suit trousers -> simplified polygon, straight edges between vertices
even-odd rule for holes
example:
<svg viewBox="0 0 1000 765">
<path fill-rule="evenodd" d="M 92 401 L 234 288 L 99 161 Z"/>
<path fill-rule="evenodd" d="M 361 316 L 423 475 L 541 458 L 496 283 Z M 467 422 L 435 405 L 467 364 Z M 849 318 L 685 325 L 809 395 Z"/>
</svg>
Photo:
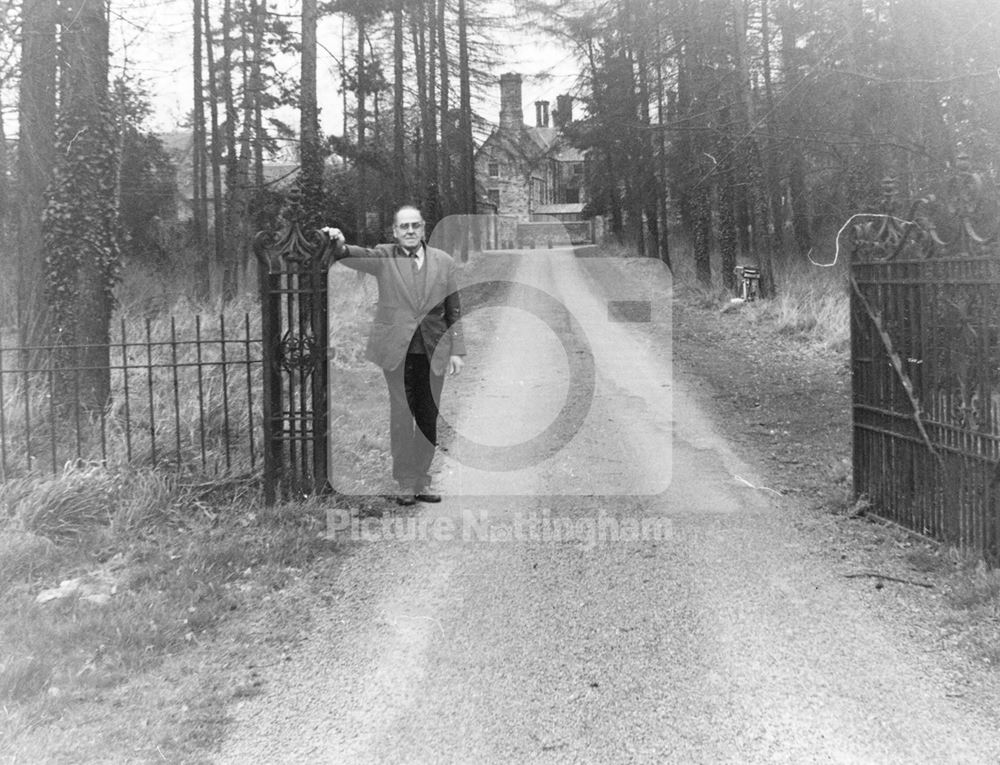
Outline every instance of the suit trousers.
<svg viewBox="0 0 1000 765">
<path fill-rule="evenodd" d="M 404 361 L 393 370 L 383 370 L 386 379 L 390 401 L 390 443 L 393 465 L 393 478 L 406 490 L 419 490 L 430 485 L 431 480 L 429 472 L 437 440 L 438 405 L 443 386 L 444 376 L 432 373 L 427 353 L 408 353 Z"/>
</svg>

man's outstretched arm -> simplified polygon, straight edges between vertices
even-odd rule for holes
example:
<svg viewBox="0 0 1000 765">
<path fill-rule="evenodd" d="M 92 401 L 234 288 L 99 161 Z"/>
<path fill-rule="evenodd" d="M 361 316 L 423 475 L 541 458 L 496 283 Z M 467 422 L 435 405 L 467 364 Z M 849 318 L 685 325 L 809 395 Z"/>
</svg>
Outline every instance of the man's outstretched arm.
<svg viewBox="0 0 1000 765">
<path fill-rule="evenodd" d="M 347 244 L 342 231 L 335 227 L 325 227 L 320 229 L 329 239 L 329 247 L 332 252 L 332 262 L 344 261 L 344 264 L 351 268 L 369 273 L 376 273 L 378 266 L 377 259 L 381 257 L 379 251 Z"/>
</svg>

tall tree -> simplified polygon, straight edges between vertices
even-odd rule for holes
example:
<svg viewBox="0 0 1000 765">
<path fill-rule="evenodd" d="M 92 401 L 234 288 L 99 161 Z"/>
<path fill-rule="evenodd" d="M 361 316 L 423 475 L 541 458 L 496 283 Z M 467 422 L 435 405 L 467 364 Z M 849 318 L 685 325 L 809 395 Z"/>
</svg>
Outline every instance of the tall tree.
<svg viewBox="0 0 1000 765">
<path fill-rule="evenodd" d="M 760 268 L 760 292 L 766 298 L 775 292 L 775 280 L 772 261 L 775 246 L 771 232 L 775 228 L 770 216 L 770 206 L 767 193 L 766 173 L 757 136 L 757 121 L 753 96 L 747 50 L 747 26 L 745 0 L 731 0 L 731 4 L 735 67 L 739 112 L 738 124 L 741 135 L 741 150 L 738 154 L 742 160 L 743 172 L 742 176 L 747 188 L 751 223 L 753 255 Z"/>
<path fill-rule="evenodd" d="M 441 206 L 439 176 L 438 112 L 439 108 L 437 89 L 437 67 L 438 49 L 435 19 L 436 0 L 417 0 L 414 21 L 418 26 L 421 56 L 426 62 L 424 66 L 418 61 L 418 79 L 423 72 L 425 100 L 421 100 L 420 107 L 423 145 L 421 154 L 423 186 L 422 192 L 423 214 L 429 229 L 433 227 L 441 217 Z"/>
<path fill-rule="evenodd" d="M 219 74 L 214 55 L 214 44 L 208 0 L 202 0 L 205 41 L 206 65 L 207 63 L 211 135 L 209 158 L 211 168 L 213 211 L 213 234 L 215 261 L 225 274 L 226 267 L 232 267 L 226 261 L 224 214 L 224 192 L 222 182 L 223 140 L 220 128 L 219 109 L 220 96 L 219 91 Z"/>
<path fill-rule="evenodd" d="M 40 345 L 45 331 L 45 303 L 42 297 L 44 250 L 42 239 L 42 215 L 45 191 L 51 179 L 54 154 L 54 130 L 56 111 L 56 0 L 24 0 L 22 8 L 22 42 L 19 102 L 19 131 L 17 161 L 17 246 L 19 254 L 16 274 L 17 290 L 16 307 L 21 347 Z"/>
<path fill-rule="evenodd" d="M 367 89 L 365 65 L 365 52 L 367 16 L 364 6 L 359 2 L 355 16 L 357 36 L 356 51 L 356 120 L 358 161 L 356 165 L 358 179 L 357 192 L 359 196 L 357 210 L 356 227 L 363 240 L 367 240 L 367 170 L 363 157 L 366 148 L 367 134 L 367 114 L 366 107 Z"/>
<path fill-rule="evenodd" d="M 406 166 L 407 162 L 405 125 L 404 74 L 404 0 L 395 0 L 393 8 L 393 44 L 394 48 L 393 59 L 394 64 L 393 91 L 394 98 L 393 107 L 393 155 L 392 159 L 393 175 L 393 184 L 395 192 L 393 206 L 397 207 L 409 200 Z"/>
<path fill-rule="evenodd" d="M 787 186 L 790 199 L 789 205 L 793 231 L 797 247 L 800 252 L 807 253 L 812 249 L 812 235 L 806 179 L 806 162 L 803 142 L 801 136 L 804 115 L 801 106 L 801 99 L 797 92 L 806 75 L 797 41 L 799 37 L 798 12 L 792 0 L 778 0 L 778 22 L 781 38 L 780 55 L 784 78 L 783 87 L 786 106 L 783 112 L 783 125 L 787 135 L 784 145 L 784 151 L 787 163 Z"/>
<path fill-rule="evenodd" d="M 313 227 L 320 226 L 323 219 L 323 160 L 319 132 L 319 116 L 317 100 L 317 0 L 302 0 L 302 35 L 300 97 L 300 173 L 299 184 L 302 191 L 302 207 L 305 217 L 303 225 Z"/>
<path fill-rule="evenodd" d="M 84 409 L 92 411 L 105 407 L 110 389 L 109 331 L 119 264 L 117 211 L 115 205 L 117 165 L 114 119 L 109 103 L 108 74 L 109 55 L 107 6 L 104 0 L 66 0 L 62 7 L 59 58 L 60 87 L 56 139 L 56 162 L 43 221 L 46 250 L 46 286 L 54 342 L 60 350 L 55 359 L 60 373 L 56 394 L 66 398 L 71 390 Z"/>
<path fill-rule="evenodd" d="M 654 46 L 657 116 L 658 128 L 657 133 L 658 187 L 658 209 L 660 244 L 659 248 L 660 258 L 672 272 L 669 239 L 669 231 L 670 227 L 667 190 L 669 186 L 666 141 L 667 104 L 668 100 L 664 82 L 664 72 L 667 65 L 665 52 L 663 48 L 663 31 L 662 20 L 658 15 L 654 26 L 655 42 Z"/>
<path fill-rule="evenodd" d="M 192 42 L 193 80 L 192 153 L 192 206 L 193 242 L 199 258 L 201 274 L 197 282 L 202 292 L 203 296 L 207 296 L 210 282 L 210 272 L 208 256 L 205 252 L 208 238 L 207 169 L 207 146 L 204 109 L 203 28 L 202 0 L 192 0 L 193 14 L 193 38 Z"/>
<path fill-rule="evenodd" d="M 235 175 L 231 185 L 227 187 L 226 222 L 226 269 L 223 276 L 223 297 L 228 300 L 237 296 L 239 264 L 246 261 L 245 249 L 250 238 L 250 227 L 251 165 L 255 152 L 254 143 L 263 143 L 263 137 L 258 129 L 259 125 L 257 114 L 262 87 L 260 58 L 263 54 L 264 20 L 265 9 L 261 0 L 250 0 L 248 14 L 249 35 L 244 34 L 242 75 L 243 81 L 240 115 L 242 121 L 235 163 Z"/>
<path fill-rule="evenodd" d="M 466 0 L 458 0 L 459 70 L 460 89 L 459 104 L 460 160 L 460 209 L 465 213 L 474 215 L 477 211 L 476 200 L 474 154 L 474 141 L 472 129 L 472 91 L 469 42 L 469 27 L 470 23 Z"/>
<path fill-rule="evenodd" d="M 228 196 L 236 181 L 237 169 L 237 127 L 239 120 L 239 114 L 233 82 L 233 74 L 235 47 L 233 36 L 235 23 L 232 0 L 223 0 L 221 25 L 222 43 L 222 60 L 220 76 L 221 96 L 224 103 L 225 115 L 224 119 L 226 171 L 225 176 L 228 202 Z"/>
<path fill-rule="evenodd" d="M 435 26 L 437 33 L 437 43 L 440 78 L 440 93 L 437 110 L 440 115 L 440 135 L 441 143 L 439 177 L 439 186 L 442 194 L 441 203 L 442 214 L 447 215 L 454 211 L 455 207 L 450 148 L 453 140 L 451 127 L 452 123 L 450 108 L 450 64 L 446 31 L 447 23 L 447 0 L 439 0 L 437 8 L 437 16 Z"/>
</svg>

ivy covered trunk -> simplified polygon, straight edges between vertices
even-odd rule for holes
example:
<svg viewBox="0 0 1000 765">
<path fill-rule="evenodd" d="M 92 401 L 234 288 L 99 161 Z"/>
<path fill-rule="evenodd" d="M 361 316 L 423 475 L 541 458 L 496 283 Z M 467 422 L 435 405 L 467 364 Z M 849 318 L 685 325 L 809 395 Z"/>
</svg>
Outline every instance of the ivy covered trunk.
<svg viewBox="0 0 1000 765">
<path fill-rule="evenodd" d="M 56 160 L 43 220 L 46 255 L 46 290 L 55 355 L 57 403 L 64 408 L 76 401 L 86 413 L 106 407 L 110 393 L 109 330 L 114 301 L 113 289 L 118 276 L 119 256 L 117 241 L 116 170 L 117 165 L 115 132 L 108 91 L 108 28 L 106 0 L 68 0 L 61 4 L 61 29 L 59 49 L 60 95 L 56 134 Z"/>
</svg>

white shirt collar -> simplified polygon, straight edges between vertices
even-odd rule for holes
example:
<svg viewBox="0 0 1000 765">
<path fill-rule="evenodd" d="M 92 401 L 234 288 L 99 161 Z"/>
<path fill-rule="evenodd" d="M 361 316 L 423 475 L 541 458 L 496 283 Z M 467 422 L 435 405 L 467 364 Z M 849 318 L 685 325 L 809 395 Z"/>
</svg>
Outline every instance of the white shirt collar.
<svg viewBox="0 0 1000 765">
<path fill-rule="evenodd" d="M 415 261 L 418 269 L 422 268 L 425 258 L 425 247 L 423 243 L 421 243 L 413 255 L 407 253 L 407 257 L 412 257 Z"/>
</svg>

